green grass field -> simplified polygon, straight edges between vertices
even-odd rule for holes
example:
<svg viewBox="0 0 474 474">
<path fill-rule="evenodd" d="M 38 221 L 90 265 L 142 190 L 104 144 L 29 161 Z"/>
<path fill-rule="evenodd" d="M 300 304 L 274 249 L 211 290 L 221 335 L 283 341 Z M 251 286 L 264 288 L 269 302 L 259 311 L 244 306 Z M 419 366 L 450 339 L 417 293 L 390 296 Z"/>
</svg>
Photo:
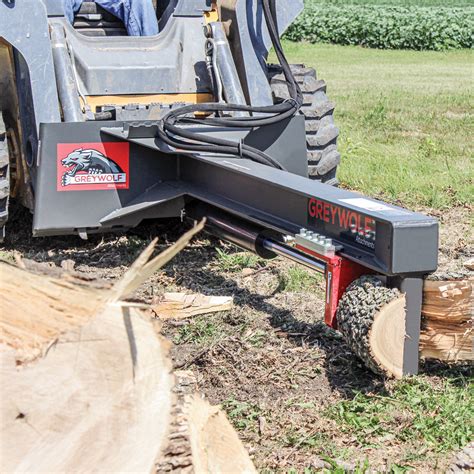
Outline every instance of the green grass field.
<svg viewBox="0 0 474 474">
<path fill-rule="evenodd" d="M 418 6 L 427 7 L 434 6 L 453 7 L 474 6 L 474 0 L 305 0 L 305 4 L 314 3 L 326 3 L 334 5 L 342 4 L 345 5 L 349 4 L 360 5 L 376 5 L 399 6 Z"/>
<path fill-rule="evenodd" d="M 474 203 L 473 133 L 474 129 L 473 98 L 474 59 L 471 51 L 466 50 L 447 52 L 387 51 L 344 46 L 284 42 L 284 46 L 291 63 L 302 63 L 316 68 L 319 78 L 327 81 L 329 97 L 336 102 L 336 121 L 341 130 L 339 145 L 342 155 L 339 177 L 342 186 L 416 208 L 424 206 L 438 208 Z"/>
</svg>

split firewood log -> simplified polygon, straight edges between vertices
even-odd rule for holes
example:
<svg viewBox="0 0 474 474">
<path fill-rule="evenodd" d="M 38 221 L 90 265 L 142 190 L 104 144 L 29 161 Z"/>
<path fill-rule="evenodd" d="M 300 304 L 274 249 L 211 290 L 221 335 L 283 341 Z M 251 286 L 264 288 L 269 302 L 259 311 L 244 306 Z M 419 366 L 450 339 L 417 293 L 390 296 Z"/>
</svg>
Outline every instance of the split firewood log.
<svg viewBox="0 0 474 474">
<path fill-rule="evenodd" d="M 422 314 L 422 328 L 420 340 L 421 355 L 425 357 L 450 362 L 474 361 L 474 280 L 465 279 L 454 281 L 441 281 L 429 280 L 425 281 Z"/>
<path fill-rule="evenodd" d="M 199 294 L 189 294 L 173 292 L 168 292 L 163 295 L 162 301 L 158 304 L 152 306 L 153 311 L 161 320 L 178 319 L 184 319 L 194 317 L 202 314 L 206 314 L 231 310 L 233 305 L 233 298 L 222 296 L 210 296 Z"/>
<path fill-rule="evenodd" d="M 169 343 L 159 333 L 158 323 L 144 305 L 137 306 L 124 300 L 150 275 L 179 251 L 197 230 L 193 230 L 181 239 L 176 246 L 150 260 L 154 245 L 150 245 L 120 281 L 111 288 L 100 288 L 57 276 L 39 275 L 5 263 L 0 263 L 0 291 L 3 297 L 0 312 L 0 382 L 2 389 L 0 400 L 0 456 L 3 472 L 158 472 L 179 470 L 183 472 L 230 472 L 235 465 L 239 472 L 255 472 L 251 460 L 224 414 L 197 396 L 180 397 L 176 392 L 176 385 L 168 353 Z M 181 453 L 170 449 L 177 433 L 176 427 L 184 427 L 187 434 L 182 447 L 189 455 L 186 465 L 180 468 Z"/>
</svg>

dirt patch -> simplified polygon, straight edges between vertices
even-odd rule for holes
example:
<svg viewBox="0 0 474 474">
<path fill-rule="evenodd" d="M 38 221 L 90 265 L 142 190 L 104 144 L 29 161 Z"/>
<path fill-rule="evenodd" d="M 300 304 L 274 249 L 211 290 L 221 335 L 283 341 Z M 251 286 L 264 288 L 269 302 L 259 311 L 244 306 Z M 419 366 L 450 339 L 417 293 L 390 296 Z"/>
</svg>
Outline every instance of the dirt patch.
<svg viewBox="0 0 474 474">
<path fill-rule="evenodd" d="M 440 225 L 440 233 L 439 264 L 438 273 L 452 273 L 457 272 L 468 273 L 464 265 L 466 261 L 474 257 L 474 234 L 473 230 L 474 226 L 474 208 L 465 207 L 454 208 L 447 211 L 423 210 L 420 212 L 426 212 L 439 219 Z"/>
<path fill-rule="evenodd" d="M 212 403 L 222 403 L 261 472 L 331 468 L 328 459 L 336 460 L 340 466 L 351 469 L 369 462 L 372 469 L 387 469 L 394 465 L 408 465 L 422 471 L 444 468 L 449 457 L 428 450 L 419 457 L 411 456 L 422 448 L 414 441 L 399 442 L 388 436 L 368 447 L 327 413 L 340 401 L 353 399 L 355 391 L 384 395 L 391 386 L 366 370 L 350 351 L 336 332 L 322 323 L 324 286 L 322 278 L 295 273 L 293 264 L 280 260 L 252 263 L 252 268 L 228 268 L 215 249 L 219 247 L 231 256 L 237 250 L 203 234 L 179 255 L 160 273 L 155 274 L 136 294 L 136 298 L 150 302 L 157 301 L 163 291 L 176 290 L 234 297 L 235 307 L 231 312 L 198 317 L 191 321 L 166 321 L 162 332 L 173 341 L 172 355 L 176 367 L 193 369 L 200 389 Z M 31 217 L 22 209 L 14 208 L 7 232 L 7 240 L 0 250 L 0 258 L 14 259 L 16 254 L 33 261 L 66 266 L 73 260 L 75 271 L 109 281 L 116 280 L 155 236 L 159 236 L 158 251 L 166 247 L 182 233 L 183 228 L 179 222 L 143 225 L 126 235 L 93 236 L 85 242 L 76 237 L 34 238 L 30 237 Z M 457 208 L 435 216 L 441 219 L 440 264 L 443 272 L 462 269 L 462 263 L 474 254 L 468 208 Z M 441 366 L 430 364 L 424 367 L 428 383 L 438 384 Z M 462 368 L 450 375 L 468 374 L 467 369 Z M 295 291 L 300 284 L 302 291 Z"/>
</svg>

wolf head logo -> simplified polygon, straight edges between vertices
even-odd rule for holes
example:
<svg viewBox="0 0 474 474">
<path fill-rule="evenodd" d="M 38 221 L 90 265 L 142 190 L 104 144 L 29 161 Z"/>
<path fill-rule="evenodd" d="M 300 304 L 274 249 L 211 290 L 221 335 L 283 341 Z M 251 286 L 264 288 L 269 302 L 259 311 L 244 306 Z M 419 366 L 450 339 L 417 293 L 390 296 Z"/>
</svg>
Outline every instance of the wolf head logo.
<svg viewBox="0 0 474 474">
<path fill-rule="evenodd" d="M 71 184 L 73 178 L 80 172 L 90 174 L 114 174 L 123 173 L 123 171 L 119 165 L 102 153 L 94 149 L 84 149 L 80 148 L 68 154 L 65 158 L 61 160 L 61 164 L 69 170 L 62 175 L 62 185 L 65 186 Z"/>
</svg>

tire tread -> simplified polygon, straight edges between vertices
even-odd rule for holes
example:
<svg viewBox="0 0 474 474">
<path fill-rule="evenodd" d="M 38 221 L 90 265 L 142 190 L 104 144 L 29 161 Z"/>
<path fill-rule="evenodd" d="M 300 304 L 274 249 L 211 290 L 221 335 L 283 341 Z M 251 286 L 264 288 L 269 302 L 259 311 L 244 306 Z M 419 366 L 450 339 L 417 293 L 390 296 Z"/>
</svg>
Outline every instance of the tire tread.
<svg viewBox="0 0 474 474">
<path fill-rule="evenodd" d="M 292 64 L 291 68 L 303 94 L 304 102 L 300 112 L 305 118 L 306 137 L 308 153 L 308 178 L 336 186 L 338 182 L 336 176 L 337 168 L 340 162 L 340 155 L 337 151 L 337 141 L 339 134 L 339 129 L 334 123 L 334 114 L 335 104 L 331 102 L 326 94 L 326 82 L 318 79 L 315 69 L 307 67 L 303 64 Z M 275 100 L 286 100 L 289 96 L 286 81 L 280 66 L 276 65 L 269 65 L 269 78 Z"/>
<path fill-rule="evenodd" d="M 10 190 L 9 156 L 7 135 L 6 132 L 0 132 L 0 243 L 3 242 L 5 235 L 5 228 L 8 218 L 8 210 Z M 1 116 L 0 117 L 0 121 L 2 121 Z M 2 124 L 1 123 L 3 129 L 3 122 Z"/>
</svg>

